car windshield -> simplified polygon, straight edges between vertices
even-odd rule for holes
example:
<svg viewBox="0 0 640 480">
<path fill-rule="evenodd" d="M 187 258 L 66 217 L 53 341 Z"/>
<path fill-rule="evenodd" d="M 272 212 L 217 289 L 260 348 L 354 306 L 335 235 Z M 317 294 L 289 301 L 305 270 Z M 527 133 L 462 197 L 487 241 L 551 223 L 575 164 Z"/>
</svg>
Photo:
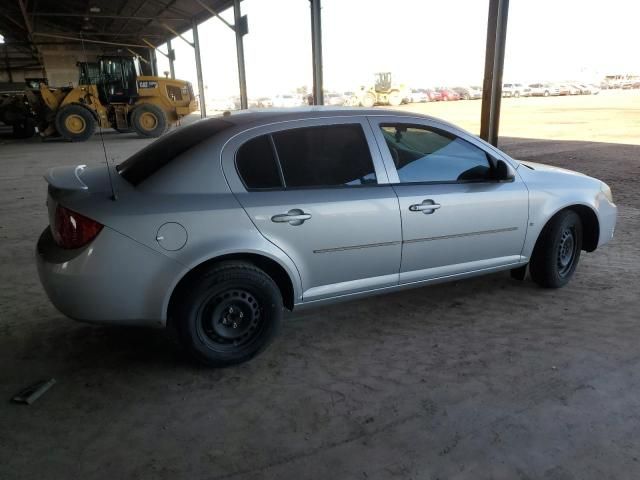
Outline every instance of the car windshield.
<svg viewBox="0 0 640 480">
<path fill-rule="evenodd" d="M 183 153 L 216 134 L 234 125 L 219 118 L 210 118 L 176 130 L 163 136 L 124 161 L 116 167 L 118 173 L 130 183 L 134 185 L 138 185 Z"/>
</svg>

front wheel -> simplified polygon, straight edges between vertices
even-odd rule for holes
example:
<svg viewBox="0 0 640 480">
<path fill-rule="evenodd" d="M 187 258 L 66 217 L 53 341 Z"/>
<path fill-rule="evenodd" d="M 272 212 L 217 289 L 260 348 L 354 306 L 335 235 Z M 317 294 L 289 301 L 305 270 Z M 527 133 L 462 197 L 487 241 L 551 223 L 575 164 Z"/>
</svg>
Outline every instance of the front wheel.
<svg viewBox="0 0 640 480">
<path fill-rule="evenodd" d="M 72 104 L 62 107 L 57 113 L 55 119 L 55 127 L 59 134 L 64 138 L 73 142 L 87 141 L 93 134 L 97 126 L 97 122 L 91 111 L 80 105 Z"/>
<path fill-rule="evenodd" d="M 195 359 L 209 366 L 225 366 L 241 363 L 248 360 L 264 349 L 276 335 L 282 319 L 283 303 L 280 291 L 274 281 L 264 272 L 251 264 L 239 262 L 231 262 L 218 265 L 194 277 L 178 295 L 175 305 L 172 305 L 171 320 L 175 323 L 182 345 Z"/>
<path fill-rule="evenodd" d="M 371 108 L 375 105 L 376 101 L 376 97 L 371 93 L 367 93 L 362 97 L 361 104 L 362 106 L 366 108 Z"/>
<path fill-rule="evenodd" d="M 580 217 L 574 211 L 566 210 L 556 214 L 544 228 L 539 237 L 533 252 L 529 266 L 530 273 L 533 280 L 541 286 L 547 288 L 558 288 L 566 285 L 573 275 L 578 264 L 582 246 L 583 231 Z"/>
</svg>

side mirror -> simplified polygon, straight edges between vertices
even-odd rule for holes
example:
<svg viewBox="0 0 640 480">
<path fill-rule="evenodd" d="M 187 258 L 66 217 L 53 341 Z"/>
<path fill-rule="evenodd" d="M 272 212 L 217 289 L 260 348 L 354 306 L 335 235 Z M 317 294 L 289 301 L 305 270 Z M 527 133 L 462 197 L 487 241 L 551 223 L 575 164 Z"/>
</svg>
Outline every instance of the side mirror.
<svg viewBox="0 0 640 480">
<path fill-rule="evenodd" d="M 503 160 L 496 160 L 494 174 L 494 178 L 498 181 L 503 181 L 507 182 L 515 180 L 515 174 L 512 168 Z"/>
</svg>

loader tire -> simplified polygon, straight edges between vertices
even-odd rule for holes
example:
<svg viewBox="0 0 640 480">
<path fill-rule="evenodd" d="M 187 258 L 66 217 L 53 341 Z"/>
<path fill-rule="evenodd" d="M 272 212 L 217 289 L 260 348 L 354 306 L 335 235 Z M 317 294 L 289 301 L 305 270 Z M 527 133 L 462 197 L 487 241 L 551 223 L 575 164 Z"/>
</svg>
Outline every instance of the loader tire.
<svg viewBox="0 0 640 480">
<path fill-rule="evenodd" d="M 135 108 L 131 115 L 131 124 L 136 133 L 140 136 L 150 138 L 160 137 L 167 130 L 168 122 L 165 112 L 158 106 L 151 104 L 144 104 Z"/>
<path fill-rule="evenodd" d="M 55 126 L 58 133 L 64 138 L 73 142 L 79 142 L 86 141 L 92 136 L 95 131 L 97 124 L 96 120 L 92 113 L 85 107 L 78 105 L 67 105 L 58 111 L 55 118 Z"/>
</svg>

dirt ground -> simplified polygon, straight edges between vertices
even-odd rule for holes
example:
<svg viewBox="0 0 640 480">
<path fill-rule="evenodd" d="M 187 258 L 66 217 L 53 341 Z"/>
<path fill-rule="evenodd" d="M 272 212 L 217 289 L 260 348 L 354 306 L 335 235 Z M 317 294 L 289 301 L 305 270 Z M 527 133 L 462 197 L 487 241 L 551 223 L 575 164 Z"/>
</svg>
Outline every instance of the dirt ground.
<svg viewBox="0 0 640 480">
<path fill-rule="evenodd" d="M 0 479 L 336 479 L 640 479 L 640 196 L 640 92 L 604 92 L 596 97 L 504 100 L 501 147 L 514 157 L 571 168 L 600 178 L 610 184 L 620 213 L 614 242 L 583 258 L 573 281 L 561 290 L 545 290 L 502 274 L 396 293 L 289 316 L 278 340 L 265 353 L 246 365 L 212 371 L 191 364 L 163 331 L 82 325 L 65 318 L 51 306 L 38 282 L 33 259 L 34 243 L 46 223 L 44 171 L 53 165 L 103 162 L 98 136 L 86 144 L 18 142 L 0 136 L 0 449 Z M 454 121 L 474 132 L 478 130 L 479 101 L 407 106 Z M 32 406 L 10 404 L 11 396 L 32 382 L 51 377 L 59 382 Z M 117 162 L 148 142 L 109 131 L 104 136 L 109 155 Z"/>
</svg>

